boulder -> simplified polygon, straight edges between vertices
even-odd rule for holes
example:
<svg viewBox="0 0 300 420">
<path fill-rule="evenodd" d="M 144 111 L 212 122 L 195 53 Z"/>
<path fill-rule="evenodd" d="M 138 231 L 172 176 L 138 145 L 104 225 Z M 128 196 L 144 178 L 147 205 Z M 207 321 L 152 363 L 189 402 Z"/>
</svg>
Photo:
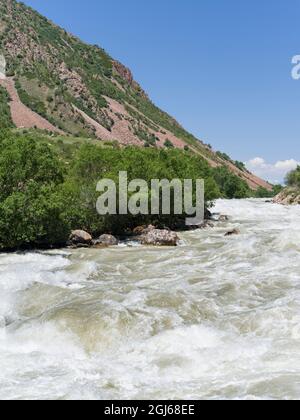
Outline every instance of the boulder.
<svg viewBox="0 0 300 420">
<path fill-rule="evenodd" d="M 225 237 L 231 237 L 229 236 L 239 235 L 241 233 L 240 230 L 236 229 L 234 229 L 230 231 L 225 234 Z"/>
<path fill-rule="evenodd" d="M 103 235 L 101 235 L 97 240 L 93 241 L 93 245 L 96 246 L 100 247 L 103 246 L 114 246 L 118 245 L 119 241 L 113 235 L 105 234 Z"/>
<path fill-rule="evenodd" d="M 77 245 L 84 246 L 88 246 L 92 244 L 92 236 L 88 233 L 82 230 L 75 230 L 74 232 L 73 230 L 69 238 L 69 243 L 72 245 L 79 246 Z"/>
<path fill-rule="evenodd" d="M 178 236 L 175 232 L 164 229 L 165 230 L 153 229 L 146 233 L 141 236 L 140 240 L 143 245 L 164 246 L 177 246 L 179 241 L 179 237 Z"/>
</svg>

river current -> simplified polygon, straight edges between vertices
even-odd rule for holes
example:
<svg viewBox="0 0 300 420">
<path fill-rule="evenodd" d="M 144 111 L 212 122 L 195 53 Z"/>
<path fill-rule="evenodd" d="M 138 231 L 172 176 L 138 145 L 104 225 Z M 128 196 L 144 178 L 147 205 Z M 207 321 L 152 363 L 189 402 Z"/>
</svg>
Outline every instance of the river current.
<svg viewBox="0 0 300 420">
<path fill-rule="evenodd" d="M 228 201 L 221 200 L 216 203 L 214 211 L 229 215 L 229 222 L 216 224 L 215 229 L 193 231 L 180 234 L 182 241 L 178 248 L 146 248 L 133 243 L 103 250 L 88 249 L 8 254 L 0 254 L 0 399 L 300 399 L 300 207 L 286 207 L 257 200 Z M 236 227 L 242 232 L 239 236 L 225 237 L 225 232 Z"/>
</svg>

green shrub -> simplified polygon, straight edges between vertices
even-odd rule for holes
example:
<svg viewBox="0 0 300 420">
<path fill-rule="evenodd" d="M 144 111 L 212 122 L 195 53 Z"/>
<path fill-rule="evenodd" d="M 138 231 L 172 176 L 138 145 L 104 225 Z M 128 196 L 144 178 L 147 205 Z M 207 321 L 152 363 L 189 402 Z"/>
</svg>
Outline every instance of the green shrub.
<svg viewBox="0 0 300 420">
<path fill-rule="evenodd" d="M 289 173 L 286 178 L 286 184 L 291 187 L 295 187 L 300 188 L 300 166 L 297 167 L 297 168 Z"/>
<path fill-rule="evenodd" d="M 242 171 L 246 171 L 246 168 L 245 163 L 239 161 L 235 161 L 234 163 L 236 167 Z"/>
<path fill-rule="evenodd" d="M 63 182 L 63 170 L 61 164 L 58 159 L 47 145 L 41 142 L 36 141 L 34 137 L 28 136 L 14 135 L 8 132 L 3 132 L 0 136 L 0 202 L 15 192 L 26 191 L 27 183 L 35 182 L 41 185 L 51 185 Z"/>
<path fill-rule="evenodd" d="M 164 144 L 165 147 L 170 149 L 173 148 L 174 148 L 174 146 L 172 142 L 168 139 L 167 139 Z"/>
<path fill-rule="evenodd" d="M 4 200 L 0 205 L 0 249 L 10 249 L 23 248 L 35 246 L 52 246 L 64 244 L 69 234 L 69 227 L 62 218 L 62 204 L 57 195 L 53 186 L 44 186 L 33 181 L 27 183 L 26 190 L 13 193 Z"/>
<path fill-rule="evenodd" d="M 221 193 L 224 198 L 235 199 L 247 198 L 250 194 L 250 190 L 246 182 L 237 176 L 232 173 L 226 166 L 221 166 L 223 167 L 218 167 L 213 169 L 214 178 L 218 185 L 220 189 Z"/>
<path fill-rule="evenodd" d="M 231 158 L 225 153 L 218 151 L 217 150 L 216 154 L 218 157 L 226 161 L 231 162 L 232 162 Z"/>
<path fill-rule="evenodd" d="M 51 151 L 48 146 L 29 137 L 11 135 L 7 132 L 1 132 L 0 137 L 0 249 L 8 249 L 38 245 L 36 246 L 52 245 L 63 243 L 66 238 L 68 228 L 61 219 L 62 209 L 56 195 L 56 186 L 63 182 L 63 173 L 61 164 L 58 159 Z"/>
<path fill-rule="evenodd" d="M 10 128 L 13 127 L 13 124 L 9 105 L 10 99 L 6 89 L 1 86 L 0 87 L 0 129 Z"/>
</svg>

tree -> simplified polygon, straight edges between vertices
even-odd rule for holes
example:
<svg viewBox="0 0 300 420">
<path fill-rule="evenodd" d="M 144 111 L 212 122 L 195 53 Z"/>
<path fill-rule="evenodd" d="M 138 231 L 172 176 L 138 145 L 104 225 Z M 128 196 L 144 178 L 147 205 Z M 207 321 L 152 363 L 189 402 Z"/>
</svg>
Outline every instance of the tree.
<svg viewBox="0 0 300 420">
<path fill-rule="evenodd" d="M 40 245 L 54 245 L 62 242 L 66 239 L 67 228 L 61 218 L 61 207 L 56 194 L 56 187 L 63 182 L 63 172 L 61 164 L 58 158 L 46 144 L 37 141 L 33 138 L 12 134 L 8 132 L 1 132 L 0 138 L 0 249 L 15 248 L 23 246 Z"/>
<path fill-rule="evenodd" d="M 295 187 L 299 188 L 300 186 L 300 166 L 297 167 L 297 168 L 289 173 L 286 178 L 286 183 L 288 186 Z"/>
</svg>

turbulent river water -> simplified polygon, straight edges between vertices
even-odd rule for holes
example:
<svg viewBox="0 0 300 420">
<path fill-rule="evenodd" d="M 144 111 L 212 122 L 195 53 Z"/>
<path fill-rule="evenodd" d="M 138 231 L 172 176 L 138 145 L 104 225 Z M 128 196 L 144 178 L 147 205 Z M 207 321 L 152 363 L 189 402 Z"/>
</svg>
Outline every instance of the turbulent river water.
<svg viewBox="0 0 300 420">
<path fill-rule="evenodd" d="M 181 234 L 182 242 L 178 248 L 146 248 L 131 244 L 103 250 L 58 251 L 0 255 L 0 399 L 286 399 L 299 399 L 300 392 L 300 207 L 286 207 L 269 204 L 259 200 L 217 201 L 215 211 L 230 215 L 230 221 L 218 224 L 214 230 L 195 231 Z M 225 239 L 224 235 L 231 227 L 240 229 L 241 235 Z"/>
</svg>

